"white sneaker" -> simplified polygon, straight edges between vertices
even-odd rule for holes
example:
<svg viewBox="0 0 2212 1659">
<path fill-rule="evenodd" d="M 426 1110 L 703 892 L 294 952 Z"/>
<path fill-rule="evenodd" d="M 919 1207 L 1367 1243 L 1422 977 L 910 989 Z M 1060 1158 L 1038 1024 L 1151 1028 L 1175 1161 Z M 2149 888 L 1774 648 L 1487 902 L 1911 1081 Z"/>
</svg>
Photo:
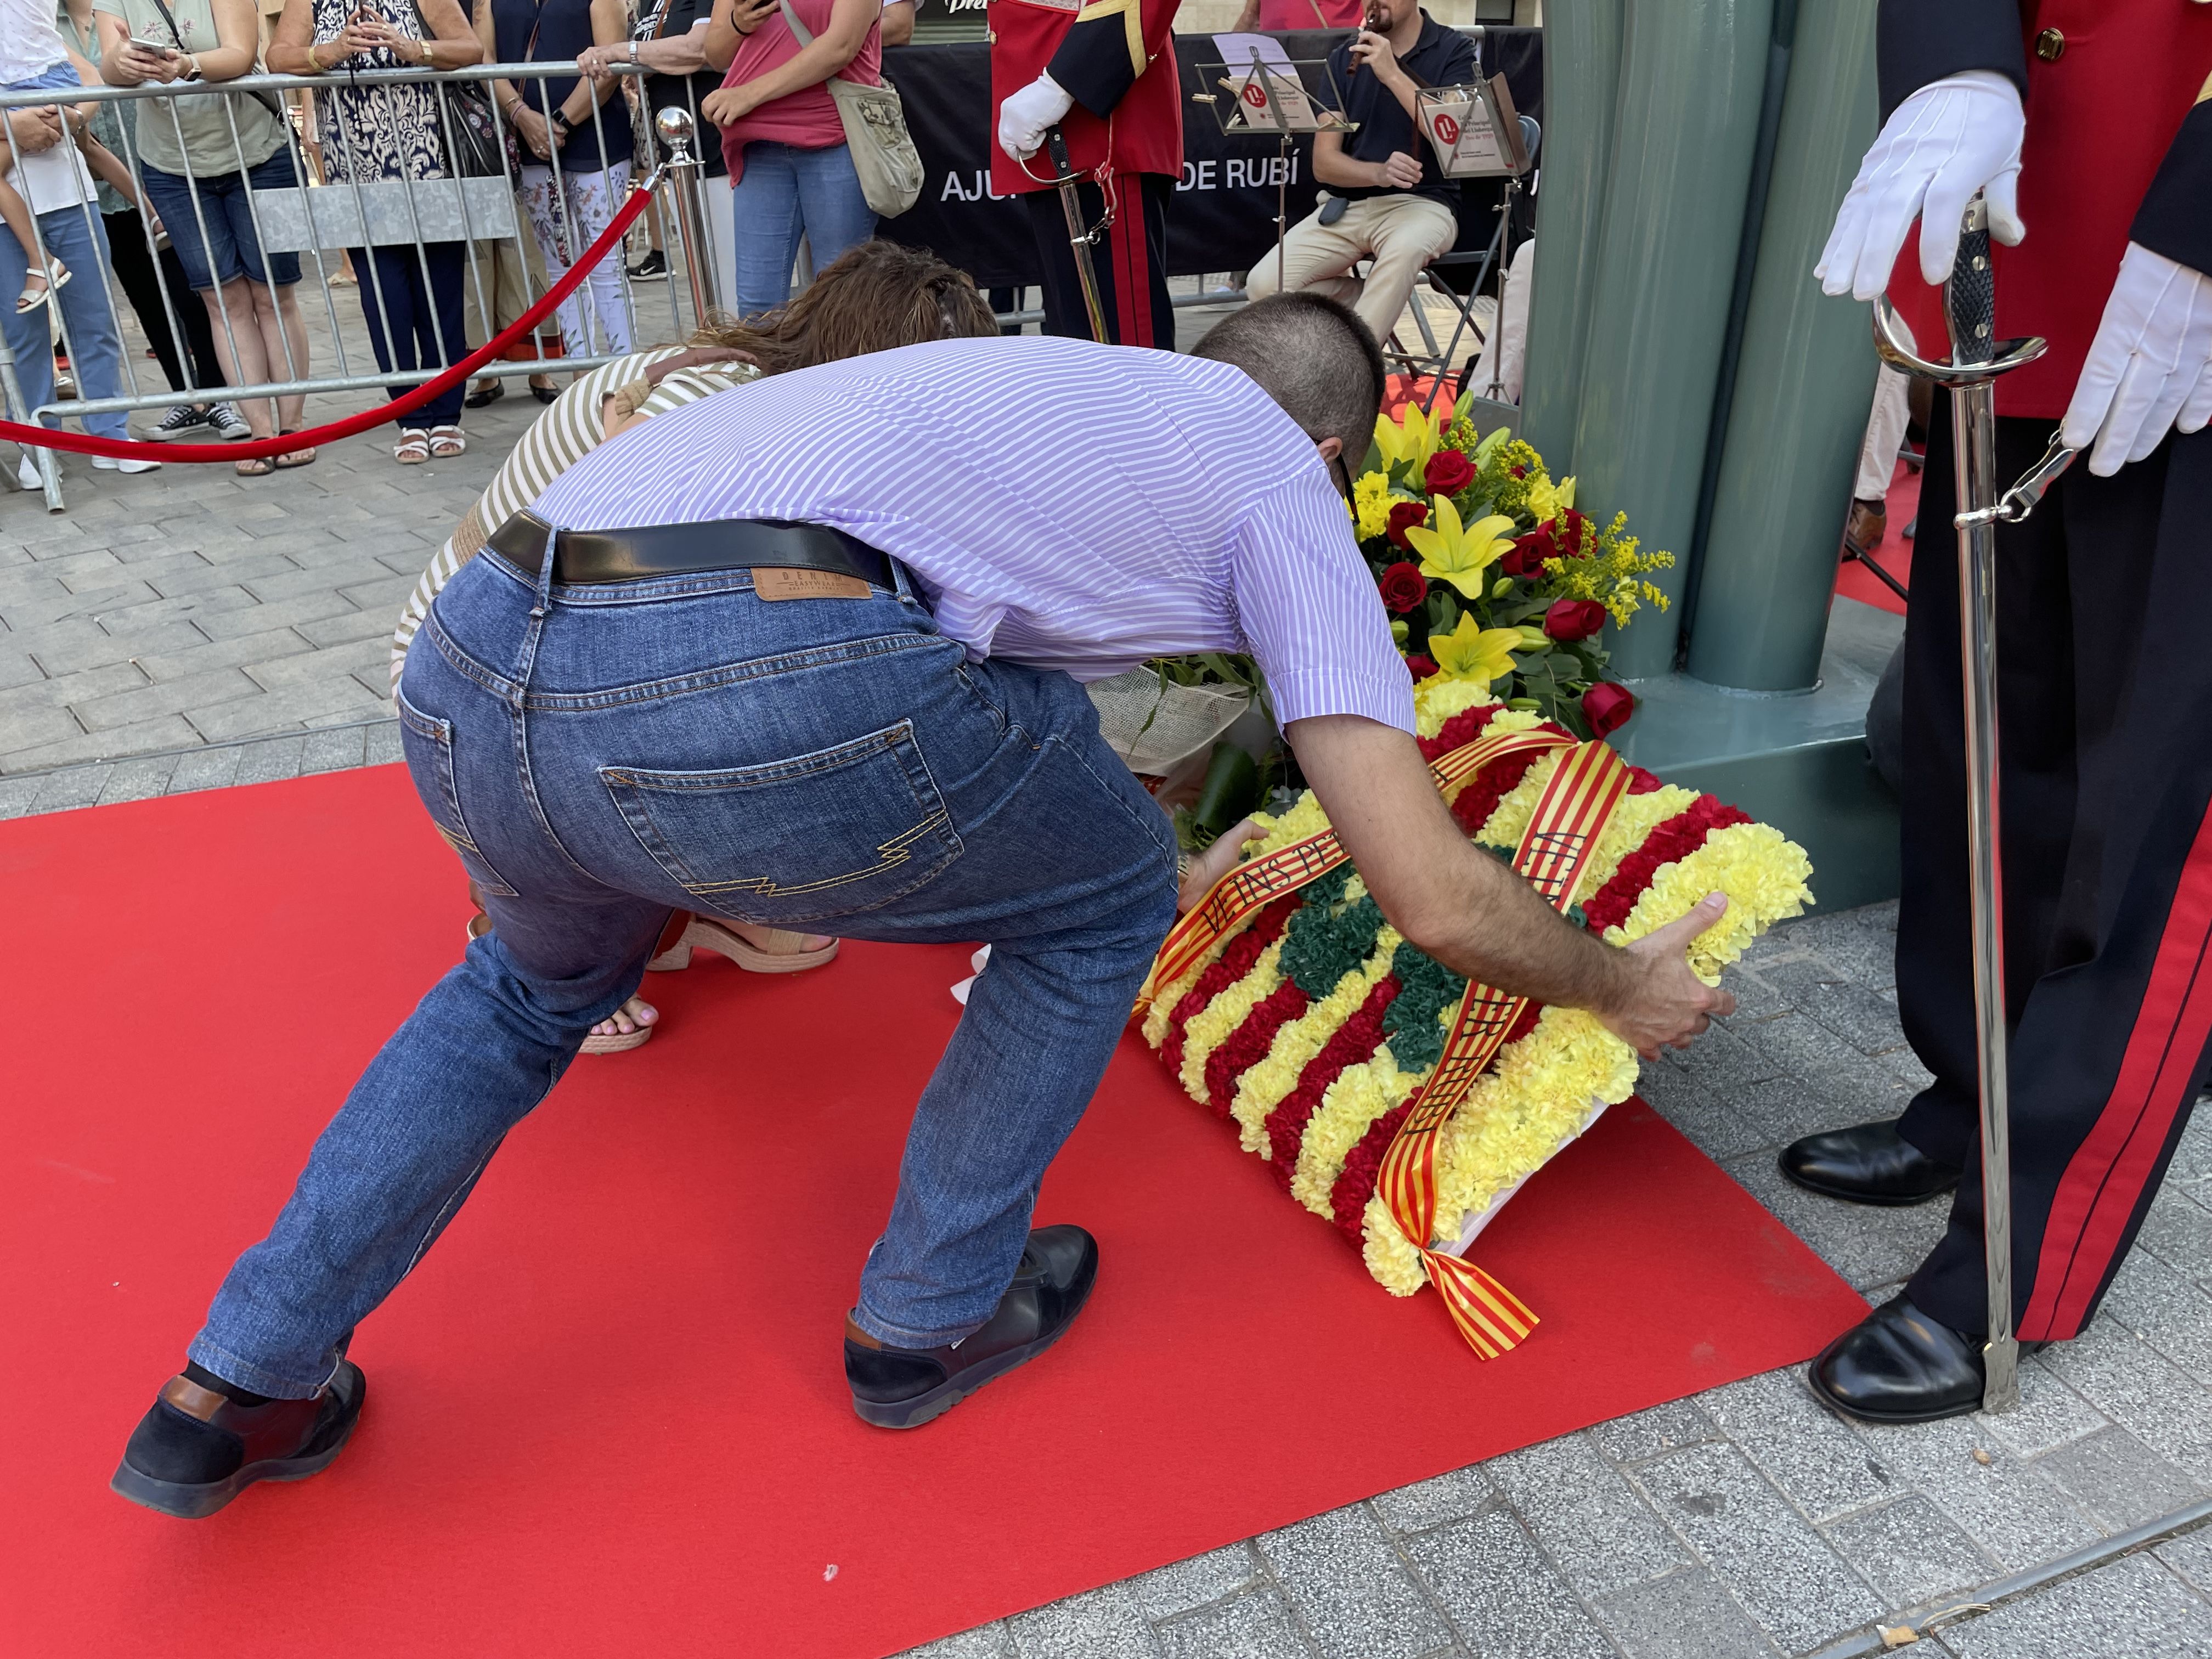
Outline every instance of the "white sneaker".
<svg viewBox="0 0 2212 1659">
<path fill-rule="evenodd" d="M 158 469 L 162 464 L 156 460 L 140 459 L 121 459 L 95 454 L 92 459 L 92 465 L 96 470 L 120 471 L 125 473 L 140 473 Z"/>
<path fill-rule="evenodd" d="M 44 487 L 42 476 L 36 462 L 27 452 L 20 455 L 16 477 L 20 487 L 26 491 L 41 491 Z"/>
</svg>

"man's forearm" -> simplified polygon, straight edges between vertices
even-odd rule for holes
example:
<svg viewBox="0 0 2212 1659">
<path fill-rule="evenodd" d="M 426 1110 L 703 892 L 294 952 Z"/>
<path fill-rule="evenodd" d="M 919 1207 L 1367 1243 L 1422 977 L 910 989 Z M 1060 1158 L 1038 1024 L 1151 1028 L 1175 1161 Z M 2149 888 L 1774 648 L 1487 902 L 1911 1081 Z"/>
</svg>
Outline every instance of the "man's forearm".
<svg viewBox="0 0 2212 1659">
<path fill-rule="evenodd" d="M 1465 893 L 1443 925 L 1416 923 L 1424 934 L 1413 939 L 1419 949 L 1465 977 L 1548 1005 L 1608 1012 L 1620 1006 L 1632 991 L 1629 963 L 1621 952 L 1578 929 L 1558 913 L 1505 863 L 1462 842 L 1460 878 Z"/>
</svg>

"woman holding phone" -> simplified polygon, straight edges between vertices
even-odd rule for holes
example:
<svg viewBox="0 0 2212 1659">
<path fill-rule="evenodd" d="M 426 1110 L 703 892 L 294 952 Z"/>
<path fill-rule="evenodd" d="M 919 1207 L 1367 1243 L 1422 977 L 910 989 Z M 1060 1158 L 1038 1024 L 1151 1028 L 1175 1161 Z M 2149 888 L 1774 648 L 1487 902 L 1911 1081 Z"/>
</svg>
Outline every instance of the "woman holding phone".
<svg viewBox="0 0 2212 1659">
<path fill-rule="evenodd" d="M 423 180 L 452 176 L 437 93 L 423 85 L 356 86 L 349 77 L 366 70 L 452 70 L 480 61 L 481 46 L 457 0 L 287 0 L 267 56 L 275 72 L 348 77 L 318 93 L 320 137 L 328 178 L 368 185 L 394 179 Z M 441 368 L 465 357 L 464 242 L 450 241 L 349 250 L 362 310 L 380 367 L 386 372 Z M 459 422 L 465 386 L 456 385 L 401 424 L 392 454 L 403 465 L 459 456 L 467 448 Z M 413 387 L 399 384 L 389 394 L 396 399 Z"/>
<path fill-rule="evenodd" d="M 133 137 L 146 198 L 165 227 L 190 284 L 202 296 L 225 378 L 234 386 L 307 379 L 310 372 L 308 337 L 294 293 L 301 273 L 296 252 L 263 252 L 248 196 L 251 190 L 295 188 L 287 123 L 274 96 L 203 94 L 137 100 Z M 259 27 L 252 0 L 94 0 L 100 31 L 102 77 L 112 85 L 225 82 L 254 72 Z M 298 430 L 303 421 L 304 396 L 240 400 L 237 405 L 256 440 Z M 234 463 L 240 476 L 258 476 L 313 462 L 317 453 L 311 447 Z"/>
<path fill-rule="evenodd" d="M 580 77 L 573 75 L 493 82 L 492 94 L 527 152 L 520 179 L 520 196 L 551 282 L 556 283 L 611 222 L 628 191 L 634 143 L 629 107 L 615 75 Z M 495 62 L 571 62 L 594 46 L 610 46 L 627 37 L 629 17 L 624 0 L 474 0 L 477 35 Z M 571 358 L 593 356 L 591 322 L 595 318 L 609 353 L 625 355 L 635 349 L 618 258 L 599 261 L 581 289 L 557 309 L 565 350 Z"/>
</svg>

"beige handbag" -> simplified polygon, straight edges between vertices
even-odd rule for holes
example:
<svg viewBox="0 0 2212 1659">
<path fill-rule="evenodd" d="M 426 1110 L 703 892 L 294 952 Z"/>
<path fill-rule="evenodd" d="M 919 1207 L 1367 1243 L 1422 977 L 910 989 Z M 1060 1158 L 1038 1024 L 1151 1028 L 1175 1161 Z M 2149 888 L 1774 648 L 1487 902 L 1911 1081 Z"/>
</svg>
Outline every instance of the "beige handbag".
<svg viewBox="0 0 2212 1659">
<path fill-rule="evenodd" d="M 921 191 L 924 174 L 918 151 L 906 126 L 899 92 L 887 82 L 872 87 L 846 79 L 840 74 L 825 83 L 839 112 L 853 161 L 868 207 L 881 217 L 897 217 L 913 206 Z M 802 49 L 815 39 L 799 19 L 789 0 L 780 0 L 783 17 Z"/>
</svg>

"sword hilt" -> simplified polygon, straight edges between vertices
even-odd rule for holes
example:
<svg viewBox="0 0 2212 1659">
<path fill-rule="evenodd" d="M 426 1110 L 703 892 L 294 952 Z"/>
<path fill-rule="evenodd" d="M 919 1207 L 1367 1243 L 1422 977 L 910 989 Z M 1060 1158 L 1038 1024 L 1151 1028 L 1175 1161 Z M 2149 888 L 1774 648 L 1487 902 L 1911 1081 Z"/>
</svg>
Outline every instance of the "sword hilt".
<svg viewBox="0 0 2212 1659">
<path fill-rule="evenodd" d="M 1996 354 L 1994 277 L 1985 198 L 1978 192 L 1967 206 L 1954 264 L 1944 284 L 1945 314 L 1954 366 L 1992 362 Z"/>
<path fill-rule="evenodd" d="M 1074 177 L 1066 145 L 1060 126 L 1056 124 L 1046 129 L 1045 145 L 1055 171 L 1055 183 L 1073 182 Z"/>
</svg>

